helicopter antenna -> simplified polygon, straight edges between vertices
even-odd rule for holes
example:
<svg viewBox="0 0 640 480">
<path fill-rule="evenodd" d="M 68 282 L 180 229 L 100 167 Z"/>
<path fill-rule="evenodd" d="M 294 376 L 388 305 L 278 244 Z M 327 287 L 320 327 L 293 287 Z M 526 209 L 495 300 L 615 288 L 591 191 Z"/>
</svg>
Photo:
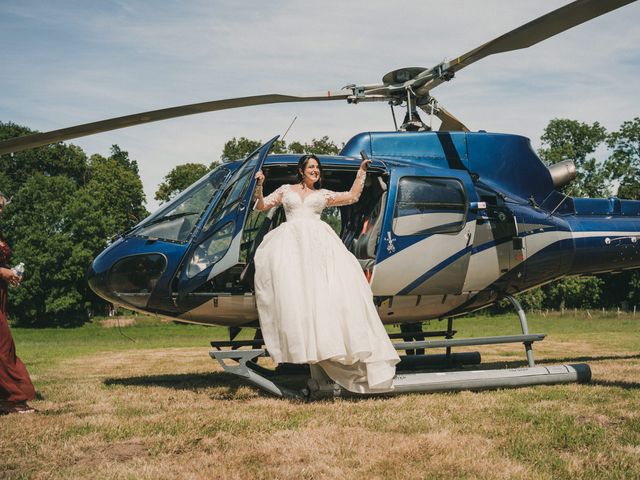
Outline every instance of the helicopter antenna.
<svg viewBox="0 0 640 480">
<path fill-rule="evenodd" d="M 391 102 L 389 102 L 389 104 L 391 111 L 394 124 L 395 130 L 398 131 L 398 127 L 394 109 L 393 107 L 393 103 Z"/>
<path fill-rule="evenodd" d="M 294 116 L 294 117 L 292 121 L 289 126 L 285 132 L 282 136 L 280 140 L 283 142 L 284 142 L 284 139 L 291 128 L 296 120 L 297 120 L 297 116 Z"/>
</svg>

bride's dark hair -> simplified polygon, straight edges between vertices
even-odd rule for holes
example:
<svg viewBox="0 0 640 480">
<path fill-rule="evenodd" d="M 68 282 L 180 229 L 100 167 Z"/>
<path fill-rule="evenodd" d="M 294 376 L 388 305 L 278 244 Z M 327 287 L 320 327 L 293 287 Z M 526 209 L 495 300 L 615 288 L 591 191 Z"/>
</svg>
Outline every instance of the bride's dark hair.
<svg viewBox="0 0 640 480">
<path fill-rule="evenodd" d="M 306 154 L 299 158 L 297 169 L 297 181 L 302 182 L 303 177 L 302 173 L 306 167 L 309 160 L 312 159 L 316 160 L 320 173 L 320 177 L 318 181 L 314 185 L 314 189 L 322 189 L 322 166 L 320 161 L 318 157 L 313 154 Z"/>
</svg>

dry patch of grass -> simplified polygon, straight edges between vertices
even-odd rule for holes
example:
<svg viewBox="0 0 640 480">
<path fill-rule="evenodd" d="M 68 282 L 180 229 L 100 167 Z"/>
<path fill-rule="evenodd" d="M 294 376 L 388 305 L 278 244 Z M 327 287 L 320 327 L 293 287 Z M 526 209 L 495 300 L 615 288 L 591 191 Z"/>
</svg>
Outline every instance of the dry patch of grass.
<svg viewBox="0 0 640 480">
<path fill-rule="evenodd" d="M 131 317 L 113 317 L 109 318 L 106 318 L 98 321 L 103 328 L 126 327 L 136 325 L 136 319 Z"/>
<path fill-rule="evenodd" d="M 540 364 L 588 362 L 595 377 L 590 385 L 537 386 L 523 389 L 355 399 L 300 403 L 269 397 L 242 381 L 223 373 L 204 347 L 140 348 L 84 353 L 58 360 L 47 367 L 39 366 L 34 379 L 43 397 L 33 403 L 41 412 L 37 415 L 0 417 L 0 478 L 221 478 L 330 479 L 483 478 L 553 479 L 558 478 L 640 478 L 640 353 L 627 347 L 592 341 L 590 336 L 577 333 L 567 340 L 552 337 L 533 348 Z M 523 346 L 502 345 L 482 349 L 483 361 L 499 366 L 524 365 Z"/>
</svg>

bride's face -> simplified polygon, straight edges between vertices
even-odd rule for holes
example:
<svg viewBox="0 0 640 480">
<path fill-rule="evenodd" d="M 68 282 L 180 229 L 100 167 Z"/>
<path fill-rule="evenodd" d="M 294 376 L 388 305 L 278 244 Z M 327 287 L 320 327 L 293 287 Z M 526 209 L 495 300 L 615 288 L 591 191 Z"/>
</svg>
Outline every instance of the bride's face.
<svg viewBox="0 0 640 480">
<path fill-rule="evenodd" d="M 307 163 L 303 171 L 303 182 L 310 182 L 314 185 L 320 178 L 320 169 L 318 163 L 314 158 L 310 158 Z"/>
</svg>

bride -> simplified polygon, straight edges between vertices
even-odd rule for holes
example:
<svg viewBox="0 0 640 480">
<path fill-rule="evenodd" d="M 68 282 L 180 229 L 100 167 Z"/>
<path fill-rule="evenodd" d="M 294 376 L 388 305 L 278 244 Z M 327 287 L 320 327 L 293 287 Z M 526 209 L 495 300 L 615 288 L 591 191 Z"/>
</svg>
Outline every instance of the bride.
<svg viewBox="0 0 640 480">
<path fill-rule="evenodd" d="M 351 189 L 346 192 L 335 192 L 321 188 L 321 163 L 315 155 L 304 155 L 298 162 L 298 184 L 282 185 L 267 197 L 263 197 L 264 174 L 260 171 L 255 175 L 257 180 L 255 209 L 265 211 L 282 204 L 285 210 L 286 221 L 266 235 L 255 253 L 255 292 L 261 327 L 266 347 L 274 362 L 317 364 L 338 384 L 350 391 L 360 393 L 377 393 L 391 390 L 398 356 L 384 328 L 374 305 L 370 288 L 357 260 L 346 248 L 330 226 L 319 218 L 326 207 L 348 205 L 357 202 L 363 189 L 369 160 L 363 159 Z"/>
</svg>

